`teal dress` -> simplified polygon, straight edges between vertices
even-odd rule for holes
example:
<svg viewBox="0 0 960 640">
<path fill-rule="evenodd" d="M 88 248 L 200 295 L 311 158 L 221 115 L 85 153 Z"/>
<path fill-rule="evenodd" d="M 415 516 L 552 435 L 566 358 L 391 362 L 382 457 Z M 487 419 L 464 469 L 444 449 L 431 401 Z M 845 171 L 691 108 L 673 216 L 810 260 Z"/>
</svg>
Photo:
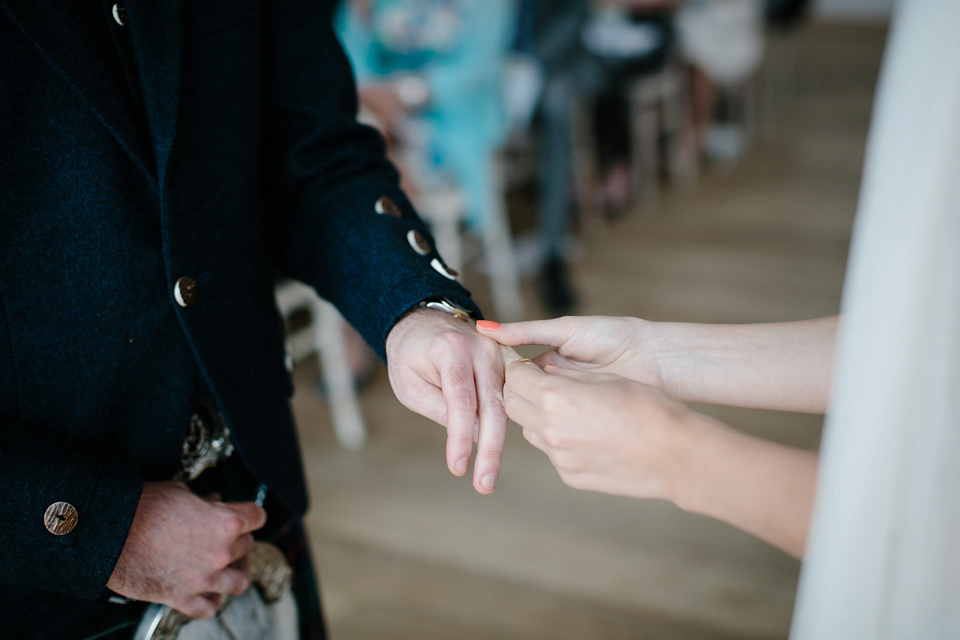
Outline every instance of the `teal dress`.
<svg viewBox="0 0 960 640">
<path fill-rule="evenodd" d="M 467 222 L 473 229 L 481 225 L 494 197 L 492 156 L 506 136 L 507 123 L 502 96 L 503 68 L 514 32 L 515 8 L 512 0 L 370 0 L 367 14 L 350 4 L 340 9 L 336 19 L 337 30 L 353 64 L 359 85 L 387 79 L 397 73 L 415 73 L 427 81 L 431 95 L 430 105 L 420 114 L 418 129 L 422 134 L 425 167 L 436 176 L 448 175 L 464 193 L 467 203 Z"/>
</svg>

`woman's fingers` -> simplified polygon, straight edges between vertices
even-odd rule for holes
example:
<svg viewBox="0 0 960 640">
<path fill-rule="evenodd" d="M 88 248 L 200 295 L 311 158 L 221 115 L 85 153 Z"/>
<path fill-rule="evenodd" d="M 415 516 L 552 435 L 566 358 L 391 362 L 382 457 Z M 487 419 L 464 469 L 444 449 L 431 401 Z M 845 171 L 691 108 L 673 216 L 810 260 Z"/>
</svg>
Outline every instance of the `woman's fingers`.
<svg viewBox="0 0 960 640">
<path fill-rule="evenodd" d="M 526 429 L 538 429 L 544 414 L 541 406 L 541 390 L 549 379 L 535 363 L 523 360 L 516 360 L 507 364 L 505 371 L 504 398 L 507 415 L 516 422 Z"/>
<path fill-rule="evenodd" d="M 579 368 L 579 364 L 575 361 L 570 360 L 562 355 L 556 349 L 552 349 L 545 352 L 533 359 L 536 364 L 542 368 L 551 365 L 567 368 Z"/>
<path fill-rule="evenodd" d="M 489 321 L 477 321 L 477 330 L 483 335 L 489 337 L 506 346 L 516 346 L 525 344 L 558 347 L 565 343 L 573 334 L 581 323 L 581 319 L 573 317 L 563 317 L 550 320 L 532 321 L 501 324 Z"/>
<path fill-rule="evenodd" d="M 554 364 L 546 364 L 543 369 L 545 375 L 552 377 L 559 377 L 590 384 L 595 384 L 622 381 L 625 380 L 623 377 L 607 373 L 599 373 L 591 371 L 587 371 L 577 368 L 558 366 Z"/>
</svg>

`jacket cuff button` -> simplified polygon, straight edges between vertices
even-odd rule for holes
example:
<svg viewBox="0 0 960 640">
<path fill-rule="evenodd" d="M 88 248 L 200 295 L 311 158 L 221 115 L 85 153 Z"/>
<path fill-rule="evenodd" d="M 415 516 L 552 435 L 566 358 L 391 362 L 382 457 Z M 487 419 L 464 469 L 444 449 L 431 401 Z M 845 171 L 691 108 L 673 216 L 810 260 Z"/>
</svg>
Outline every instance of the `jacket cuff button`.
<svg viewBox="0 0 960 640">
<path fill-rule="evenodd" d="M 413 250 L 420 255 L 425 256 L 430 253 L 432 247 L 425 237 L 417 230 L 410 230 L 407 235 L 408 242 Z"/>
<path fill-rule="evenodd" d="M 402 212 L 398 205 L 393 200 L 385 196 L 380 198 L 379 198 L 375 204 L 375 211 L 381 215 L 387 215 L 398 218 L 402 217 Z"/>
<path fill-rule="evenodd" d="M 431 266 L 439 273 L 450 280 L 456 280 L 459 275 L 459 272 L 445 265 L 438 259 L 434 258 L 431 262 Z"/>
</svg>

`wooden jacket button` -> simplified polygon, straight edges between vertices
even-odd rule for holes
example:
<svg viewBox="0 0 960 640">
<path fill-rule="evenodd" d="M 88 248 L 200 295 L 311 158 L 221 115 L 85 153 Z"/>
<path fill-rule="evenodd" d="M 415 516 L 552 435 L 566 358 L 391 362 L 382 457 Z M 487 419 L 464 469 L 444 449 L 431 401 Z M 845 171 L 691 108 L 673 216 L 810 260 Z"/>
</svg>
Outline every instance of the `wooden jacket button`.
<svg viewBox="0 0 960 640">
<path fill-rule="evenodd" d="M 417 230 L 410 230 L 407 235 L 408 242 L 413 250 L 420 255 L 425 256 L 431 252 L 432 248 L 427 239 Z"/>
<path fill-rule="evenodd" d="M 51 533 L 55 535 L 64 535 L 69 533 L 76 527 L 78 520 L 78 514 L 74 506 L 66 502 L 55 502 L 48 507 L 45 512 L 43 517 L 45 528 Z"/>
<path fill-rule="evenodd" d="M 431 265 L 438 273 L 451 280 L 455 280 L 460 275 L 457 271 L 445 265 L 439 259 L 435 258 L 431 261 Z"/>
<path fill-rule="evenodd" d="M 174 296 L 179 306 L 186 307 L 194 303 L 197 295 L 197 285 L 196 281 L 189 277 L 182 277 L 176 281 L 174 288 Z"/>
<path fill-rule="evenodd" d="M 388 215 L 394 217 L 402 217 L 402 213 L 400 208 L 393 200 L 385 196 L 380 198 L 379 198 L 375 204 L 375 211 L 381 215 Z"/>
</svg>

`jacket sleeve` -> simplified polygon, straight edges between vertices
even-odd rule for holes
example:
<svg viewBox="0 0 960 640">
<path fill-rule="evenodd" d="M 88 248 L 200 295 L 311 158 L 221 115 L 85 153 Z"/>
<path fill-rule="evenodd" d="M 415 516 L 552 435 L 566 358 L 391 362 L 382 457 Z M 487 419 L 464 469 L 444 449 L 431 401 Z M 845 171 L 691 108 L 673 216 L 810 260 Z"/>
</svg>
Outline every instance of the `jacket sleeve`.
<svg viewBox="0 0 960 640">
<path fill-rule="evenodd" d="M 60 592 L 84 598 L 95 598 L 101 595 L 123 548 L 141 492 L 141 480 L 138 470 L 132 465 L 98 458 L 83 449 L 49 436 L 19 421 L 0 416 L 0 485 L 3 489 L 3 516 L 0 520 L 0 582 Z M 55 535 L 45 527 L 44 515 L 51 504 L 66 502 L 78 512 L 75 526 L 65 534 Z"/>
<path fill-rule="evenodd" d="M 333 31 L 329 11 L 314 0 L 279 0 L 265 13 L 265 193 L 268 203 L 276 262 L 283 273 L 312 285 L 320 295 L 334 303 L 383 359 L 386 335 L 402 314 L 423 300 L 442 296 L 480 315 L 467 290 L 431 266 L 438 257 L 433 239 L 398 186 L 398 174 L 385 158 L 382 139 L 377 132 L 356 122 L 357 101 L 355 83 L 347 59 Z M 415 229 L 428 239 L 432 250 L 421 256 L 408 241 L 408 233 Z M 377 214 L 375 205 L 382 196 L 393 200 L 403 213 L 400 217 Z"/>
</svg>

